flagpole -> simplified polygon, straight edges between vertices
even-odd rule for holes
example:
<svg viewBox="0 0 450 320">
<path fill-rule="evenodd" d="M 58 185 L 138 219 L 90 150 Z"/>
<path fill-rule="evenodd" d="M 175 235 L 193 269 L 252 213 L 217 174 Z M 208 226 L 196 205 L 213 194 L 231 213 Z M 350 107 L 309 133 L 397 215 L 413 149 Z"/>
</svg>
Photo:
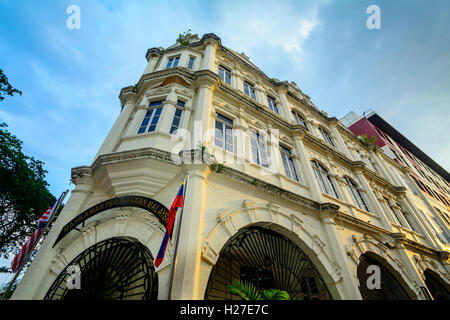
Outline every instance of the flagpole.
<svg viewBox="0 0 450 320">
<path fill-rule="evenodd" d="M 185 179 L 185 184 L 183 192 L 183 201 L 182 210 L 181 210 L 177 228 L 177 232 L 175 246 L 174 252 L 171 269 L 170 285 L 169 287 L 168 300 L 171 300 L 172 291 L 173 287 L 174 276 L 176 260 L 177 260 L 177 256 L 178 248 L 179 238 L 181 227 L 182 217 L 184 209 L 184 205 L 185 197 L 187 189 L 189 177 L 188 173 Z"/>
<path fill-rule="evenodd" d="M 13 278 L 6 289 L 5 290 L 0 300 L 5 300 L 5 298 L 7 294 L 16 280 L 19 275 L 31 256 L 32 252 L 39 242 L 40 238 L 43 237 L 44 234 L 56 214 L 57 211 L 61 205 L 69 190 L 67 190 L 60 195 L 61 201 L 58 202 L 56 207 L 52 215 L 49 220 L 46 224 L 38 238 L 36 239 L 35 243 L 31 248 L 16 272 Z"/>
</svg>

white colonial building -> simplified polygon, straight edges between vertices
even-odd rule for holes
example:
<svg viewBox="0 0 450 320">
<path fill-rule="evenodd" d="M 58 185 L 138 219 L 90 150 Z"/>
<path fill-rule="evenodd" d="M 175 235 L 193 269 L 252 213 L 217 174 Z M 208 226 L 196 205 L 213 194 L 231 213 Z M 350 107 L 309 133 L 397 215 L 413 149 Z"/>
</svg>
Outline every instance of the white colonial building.
<svg viewBox="0 0 450 320">
<path fill-rule="evenodd" d="M 76 187 L 13 295 L 13 299 L 238 299 L 226 289 L 234 279 L 248 280 L 261 289 L 279 288 L 300 299 L 448 299 L 450 281 L 449 244 L 439 240 L 423 212 L 428 206 L 417 207 L 421 200 L 412 182 L 405 183 L 403 169 L 376 147 L 363 143 L 336 119 L 319 110 L 295 83 L 269 78 L 245 56 L 223 46 L 219 37 L 213 34 L 206 34 L 200 39 L 195 35 L 168 48 L 150 48 L 146 56 L 148 64 L 136 85 L 123 88 L 119 96 L 122 103 L 121 112 L 91 165 L 72 168 L 72 180 Z M 176 232 L 169 243 L 163 263 L 155 269 L 154 262 L 165 233 L 166 214 L 186 176 L 188 177 L 177 253 L 174 266 Z M 81 279 L 79 288 L 71 286 L 79 270 Z"/>
</svg>

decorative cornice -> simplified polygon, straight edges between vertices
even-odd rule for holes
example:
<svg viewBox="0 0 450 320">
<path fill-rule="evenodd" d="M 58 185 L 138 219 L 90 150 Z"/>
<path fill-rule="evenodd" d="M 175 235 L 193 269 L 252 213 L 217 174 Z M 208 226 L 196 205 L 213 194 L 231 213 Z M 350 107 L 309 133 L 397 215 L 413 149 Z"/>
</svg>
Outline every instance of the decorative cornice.
<svg viewBox="0 0 450 320">
<path fill-rule="evenodd" d="M 361 166 L 361 162 L 351 160 L 344 154 L 308 132 L 305 132 L 304 128 L 297 124 L 292 124 L 283 118 L 256 101 L 246 96 L 242 93 L 228 86 L 221 85 L 219 77 L 217 74 L 209 70 L 204 70 L 193 72 L 185 68 L 177 67 L 146 74 L 144 74 L 136 85 L 123 88 L 119 96 L 124 104 L 123 98 L 127 95 L 139 93 L 147 82 L 151 81 L 162 80 L 172 76 L 176 76 L 187 82 L 206 80 L 211 83 L 218 83 L 218 90 L 234 98 L 245 105 L 250 107 L 256 111 L 262 114 L 287 131 L 295 134 L 295 130 L 306 137 L 304 140 L 310 142 L 324 151 L 333 155 L 338 159 L 345 163 L 348 167 L 355 168 Z M 364 165 L 363 171 L 365 175 L 383 185 L 389 189 L 395 194 L 399 194 L 403 193 L 404 188 L 392 185 L 390 182 Z M 327 121 L 337 121 L 335 117 L 329 118 L 319 112 Z M 297 100 L 307 107 L 313 109 L 317 112 L 318 111 L 309 106 L 299 99 Z M 288 86 L 289 84 L 279 82 L 284 86 Z M 353 134 L 352 135 L 359 141 Z"/>
<path fill-rule="evenodd" d="M 146 56 L 146 60 L 148 61 L 153 57 L 158 57 L 162 55 L 163 52 L 164 51 L 159 48 L 151 48 L 147 50 Z"/>
<path fill-rule="evenodd" d="M 212 40 L 213 41 L 214 41 L 219 45 L 221 46 L 221 41 L 220 37 L 219 37 L 213 33 L 208 33 L 203 35 L 200 41 L 203 43 L 205 43 Z"/>
<path fill-rule="evenodd" d="M 291 201 L 298 205 L 314 210 L 319 214 L 329 212 L 333 214 L 334 219 L 344 222 L 370 232 L 381 235 L 387 235 L 395 239 L 414 251 L 425 253 L 438 257 L 442 260 L 447 260 L 449 256 L 449 252 L 435 250 L 424 245 L 408 239 L 400 234 L 391 233 L 387 230 L 346 214 L 339 211 L 339 206 L 332 203 L 319 203 L 310 199 L 261 180 L 239 171 L 223 165 L 220 170 L 215 170 L 216 174 L 221 174 L 229 178 L 240 182 L 269 193 L 278 198 Z M 99 156 L 91 166 L 82 166 L 73 168 L 71 173 L 72 179 L 88 176 L 92 176 L 100 166 L 111 163 L 149 158 L 177 165 L 173 160 L 173 156 L 170 152 L 164 151 L 149 147 L 136 150 L 119 152 Z M 214 169 L 215 163 L 213 156 L 201 151 L 199 148 L 194 150 L 187 150 L 182 153 L 182 159 L 198 159 L 200 156 L 202 162 Z M 192 161 L 182 161 L 182 163 L 192 163 Z"/>
<path fill-rule="evenodd" d="M 281 188 L 277 186 L 251 176 L 242 172 L 226 166 L 223 166 L 220 171 L 218 169 L 215 173 L 221 174 L 236 181 L 250 185 L 256 188 L 269 193 L 277 197 L 295 202 L 297 204 L 317 211 L 321 211 L 321 204 L 310 199 L 302 196 Z"/>
<path fill-rule="evenodd" d="M 122 88 L 119 95 L 119 98 L 121 102 L 122 108 L 128 99 L 133 98 L 135 99 L 136 97 L 135 87 L 131 86 L 127 86 L 129 87 Z"/>
<path fill-rule="evenodd" d="M 194 74 L 195 82 L 198 84 L 206 84 L 211 86 L 213 85 L 217 85 L 220 83 L 220 79 L 219 75 L 209 70 L 199 70 L 201 71 L 196 71 Z"/>
<path fill-rule="evenodd" d="M 172 155 L 170 152 L 164 151 L 150 147 L 144 148 L 135 150 L 118 152 L 108 154 L 100 155 L 94 162 L 90 167 L 80 167 L 72 169 L 72 170 L 80 168 L 90 168 L 91 174 L 96 172 L 99 167 L 106 164 L 147 158 L 155 159 L 161 161 L 168 163 L 173 163 L 172 159 Z M 74 172 L 78 172 L 77 170 Z"/>
</svg>

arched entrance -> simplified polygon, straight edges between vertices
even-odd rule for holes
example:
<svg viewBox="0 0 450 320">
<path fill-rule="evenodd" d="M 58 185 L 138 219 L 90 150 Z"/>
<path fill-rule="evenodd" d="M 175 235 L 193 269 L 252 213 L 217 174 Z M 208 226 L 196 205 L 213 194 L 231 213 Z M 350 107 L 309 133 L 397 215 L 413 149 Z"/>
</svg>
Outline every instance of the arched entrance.
<svg viewBox="0 0 450 320">
<path fill-rule="evenodd" d="M 149 250 L 138 241 L 123 237 L 117 237 L 102 241 L 88 248 L 71 261 L 52 284 L 44 299 L 49 300 L 122 300 L 148 300 L 157 298 L 158 286 L 158 278 L 153 266 L 153 259 Z M 74 274 L 79 269 L 80 289 L 67 287 Z"/>
<path fill-rule="evenodd" d="M 429 269 L 427 269 L 424 273 L 425 279 L 425 283 L 432 296 L 434 300 L 450 300 L 450 293 L 449 286 L 440 279 L 439 275 L 435 272 Z"/>
<path fill-rule="evenodd" d="M 387 263 L 382 262 L 382 258 L 370 253 L 366 253 L 360 256 L 360 261 L 357 268 L 357 274 L 359 282 L 359 288 L 363 300 L 410 300 L 410 298 L 400 281 L 398 275 L 394 275 L 395 271 L 388 270 Z M 380 288 L 368 288 L 367 283 L 368 278 L 374 275 L 374 271 L 368 268 L 373 265 L 378 266 L 380 271 Z"/>
<path fill-rule="evenodd" d="M 226 243 L 220 253 L 217 262 L 213 268 L 206 289 L 205 300 L 239 299 L 239 297 L 231 295 L 227 289 L 233 280 L 238 279 L 252 282 L 258 289 L 278 289 L 286 291 L 295 299 L 332 299 L 330 293 L 317 269 L 303 251 L 293 242 L 279 233 L 259 227 L 248 227 L 241 230 Z"/>
</svg>

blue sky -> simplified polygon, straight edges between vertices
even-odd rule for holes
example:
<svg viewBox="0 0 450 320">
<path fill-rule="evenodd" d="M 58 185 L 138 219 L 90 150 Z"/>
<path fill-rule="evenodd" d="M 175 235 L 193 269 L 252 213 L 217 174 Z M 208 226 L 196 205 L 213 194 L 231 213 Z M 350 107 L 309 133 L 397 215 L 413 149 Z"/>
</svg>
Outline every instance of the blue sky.
<svg viewBox="0 0 450 320">
<path fill-rule="evenodd" d="M 446 130 L 450 124 L 450 1 L 443 0 L 423 1 L 406 0 L 386 1 L 341 0 L 281 1 L 66 1 L 16 1 L 0 0 L 0 65 L 14 86 L 23 91 L 23 96 L 9 97 L 0 104 L 0 121 L 9 124 L 9 130 L 23 141 L 25 153 L 44 161 L 51 192 L 56 196 L 70 186 L 70 168 L 81 165 L 89 165 L 120 111 L 119 93 L 121 88 L 136 83 L 146 64 L 145 55 L 147 48 L 172 45 L 179 34 L 189 29 L 200 36 L 211 31 L 220 37 L 224 46 L 245 54 L 270 77 L 296 82 L 320 109 L 339 118 L 353 110 L 359 114 L 368 109 L 373 109 L 446 169 L 450 170 L 450 141 Z M 74 4 L 81 8 L 81 29 L 71 31 L 66 27 L 67 7 Z M 381 30 L 369 30 L 366 26 L 368 5 L 378 5 L 381 10 Z"/>
</svg>

